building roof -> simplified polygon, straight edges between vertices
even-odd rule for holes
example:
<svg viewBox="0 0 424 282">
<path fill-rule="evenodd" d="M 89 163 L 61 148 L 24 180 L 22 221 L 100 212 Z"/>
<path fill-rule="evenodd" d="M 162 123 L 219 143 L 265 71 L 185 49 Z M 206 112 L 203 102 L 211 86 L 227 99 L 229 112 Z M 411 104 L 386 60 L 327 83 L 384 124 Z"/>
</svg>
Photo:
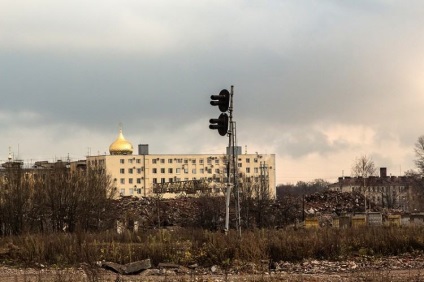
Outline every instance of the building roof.
<svg viewBox="0 0 424 282">
<path fill-rule="evenodd" d="M 415 182 L 413 177 L 403 176 L 398 177 L 394 176 L 380 177 L 375 176 L 371 176 L 367 178 L 357 177 L 340 177 L 337 183 L 330 184 L 330 187 L 345 186 L 363 186 L 365 181 L 365 186 L 385 186 L 389 185 L 404 186 L 410 185 Z"/>
</svg>

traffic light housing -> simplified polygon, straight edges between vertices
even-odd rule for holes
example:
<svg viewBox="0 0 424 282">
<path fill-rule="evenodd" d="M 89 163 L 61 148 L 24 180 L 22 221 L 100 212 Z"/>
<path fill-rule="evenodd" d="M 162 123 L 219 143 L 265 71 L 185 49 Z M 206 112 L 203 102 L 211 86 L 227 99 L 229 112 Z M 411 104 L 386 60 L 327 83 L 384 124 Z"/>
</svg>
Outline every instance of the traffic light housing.
<svg viewBox="0 0 424 282">
<path fill-rule="evenodd" d="M 224 89 L 218 94 L 220 95 L 211 95 L 211 100 L 213 100 L 209 103 L 213 106 L 219 106 L 220 111 L 223 112 L 227 112 L 229 107 L 230 99 L 230 94 L 228 90 Z"/>
<path fill-rule="evenodd" d="M 227 134 L 228 130 L 228 115 L 225 113 L 221 113 L 218 119 L 211 119 L 209 120 L 210 122 L 209 128 L 212 129 L 217 129 L 219 134 L 222 136 L 224 136 Z"/>
</svg>

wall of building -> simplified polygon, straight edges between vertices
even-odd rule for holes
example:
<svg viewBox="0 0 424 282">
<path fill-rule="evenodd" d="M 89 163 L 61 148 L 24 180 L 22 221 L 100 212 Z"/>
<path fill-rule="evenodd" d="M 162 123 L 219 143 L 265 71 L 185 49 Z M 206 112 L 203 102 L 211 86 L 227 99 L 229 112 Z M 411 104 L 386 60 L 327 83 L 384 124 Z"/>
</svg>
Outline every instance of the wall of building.
<svg viewBox="0 0 424 282">
<path fill-rule="evenodd" d="M 226 166 L 227 164 L 226 155 L 218 154 L 211 155 L 201 154 L 189 154 L 185 155 L 177 154 L 154 154 L 150 155 L 109 155 L 91 156 L 87 157 L 87 165 L 104 167 L 112 179 L 113 186 L 117 188 L 118 194 L 125 196 L 130 195 L 140 197 L 153 195 L 154 184 L 195 180 L 204 180 L 211 185 L 219 186 L 226 182 Z M 244 154 L 238 156 L 237 165 L 238 167 L 239 181 L 260 183 L 269 187 L 269 195 L 274 198 L 276 185 L 275 158 L 275 154 Z"/>
<path fill-rule="evenodd" d="M 411 178 L 404 176 L 399 177 L 393 176 L 387 176 L 387 172 L 384 168 L 380 168 L 380 176 L 371 176 L 366 178 L 358 177 L 340 177 L 337 183 L 331 184 L 329 187 L 330 190 L 335 191 L 352 193 L 353 192 L 358 192 L 363 194 L 368 200 L 381 207 L 392 208 L 408 209 L 410 198 L 410 187 L 414 183 Z"/>
</svg>

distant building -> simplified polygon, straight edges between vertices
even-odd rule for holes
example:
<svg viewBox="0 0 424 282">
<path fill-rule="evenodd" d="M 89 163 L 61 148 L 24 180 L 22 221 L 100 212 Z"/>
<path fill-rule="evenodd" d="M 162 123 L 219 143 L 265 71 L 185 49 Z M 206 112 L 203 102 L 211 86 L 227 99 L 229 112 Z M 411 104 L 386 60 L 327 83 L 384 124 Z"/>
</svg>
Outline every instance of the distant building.
<svg viewBox="0 0 424 282">
<path fill-rule="evenodd" d="M 37 161 L 29 165 L 20 160 L 14 160 L 10 152 L 8 160 L 0 165 L 0 181 L 6 181 L 7 177 L 6 172 L 11 169 L 19 169 L 32 178 L 42 177 L 49 170 L 61 168 L 71 171 L 84 171 L 89 167 L 104 168 L 112 180 L 112 187 L 118 192 L 117 196 L 134 196 L 138 197 L 151 196 L 160 193 L 167 197 L 174 196 L 182 192 L 197 192 L 203 189 L 215 193 L 223 193 L 226 187 L 227 179 L 227 154 L 149 154 L 149 148 L 147 144 L 139 144 L 137 154 L 133 154 L 134 149 L 131 143 L 125 139 L 121 129 L 117 138 L 109 147 L 110 155 L 87 156 L 86 160 L 70 161 L 58 161 L 51 163 L 47 161 Z M 275 198 L 276 192 L 276 177 L 275 154 L 241 154 L 241 147 L 236 147 L 234 151 L 237 158 L 237 182 L 239 187 L 247 188 L 248 192 L 254 194 L 254 196 L 265 195 L 271 198 Z"/>
<path fill-rule="evenodd" d="M 367 200 L 372 202 L 377 205 L 384 208 L 397 208 L 407 210 L 409 205 L 411 189 L 410 189 L 414 184 L 413 179 L 406 176 L 395 177 L 397 176 L 387 176 L 387 168 L 381 167 L 379 176 L 371 176 L 367 178 L 357 177 L 339 177 L 338 182 L 330 185 L 329 189 L 333 191 L 348 192 L 360 192 L 365 196 Z"/>
<path fill-rule="evenodd" d="M 137 154 L 133 154 L 134 149 L 131 143 L 125 139 L 120 129 L 118 137 L 109 147 L 110 155 L 87 156 L 86 166 L 103 167 L 112 178 L 112 184 L 120 196 L 152 196 L 163 188 L 168 192 L 175 192 L 182 191 L 180 187 L 190 187 L 190 185 L 202 186 L 215 192 L 224 192 L 226 180 L 227 154 L 149 154 L 148 144 L 139 144 Z M 238 182 L 245 187 L 253 188 L 261 192 L 265 191 L 271 198 L 275 198 L 276 180 L 275 154 L 241 154 L 241 149 L 237 147 Z"/>
</svg>

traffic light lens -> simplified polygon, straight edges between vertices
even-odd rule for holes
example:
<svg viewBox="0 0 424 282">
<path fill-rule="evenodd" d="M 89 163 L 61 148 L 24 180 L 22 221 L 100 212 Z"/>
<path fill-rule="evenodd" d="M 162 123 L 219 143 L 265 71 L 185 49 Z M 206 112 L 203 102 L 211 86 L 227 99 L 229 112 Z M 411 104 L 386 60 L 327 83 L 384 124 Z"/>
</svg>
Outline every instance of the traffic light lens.
<svg viewBox="0 0 424 282">
<path fill-rule="evenodd" d="M 230 93 L 228 92 L 229 91 L 225 89 L 221 91 L 219 95 L 211 95 L 211 100 L 213 100 L 209 103 L 213 106 L 219 106 L 219 108 L 221 112 L 224 112 L 228 111 L 230 100 Z"/>
<path fill-rule="evenodd" d="M 210 129 L 217 129 L 219 134 L 222 136 L 224 136 L 227 134 L 228 130 L 228 115 L 225 113 L 221 113 L 218 119 L 210 119 L 209 121 L 211 124 L 209 126 Z"/>
</svg>

